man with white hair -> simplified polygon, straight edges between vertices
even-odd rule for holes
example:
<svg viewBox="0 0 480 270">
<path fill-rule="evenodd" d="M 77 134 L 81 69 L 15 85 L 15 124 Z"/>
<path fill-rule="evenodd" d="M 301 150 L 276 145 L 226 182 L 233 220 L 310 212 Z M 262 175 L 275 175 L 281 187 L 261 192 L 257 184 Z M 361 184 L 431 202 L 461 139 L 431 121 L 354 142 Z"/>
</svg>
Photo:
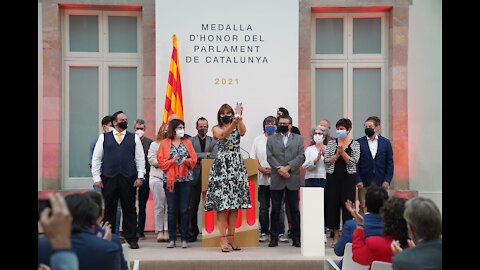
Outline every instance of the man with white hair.
<svg viewBox="0 0 480 270">
<path fill-rule="evenodd" d="M 392 259 L 392 265 L 394 270 L 401 270 L 414 269 L 418 270 L 437 269 L 442 269 L 442 219 L 440 211 L 433 201 L 427 198 L 420 197 L 416 197 L 408 200 L 405 206 L 404 217 L 407 223 L 409 235 L 412 240 L 408 240 L 409 248 L 402 251 L 397 240 L 392 241 L 391 247 L 394 255 Z"/>
</svg>

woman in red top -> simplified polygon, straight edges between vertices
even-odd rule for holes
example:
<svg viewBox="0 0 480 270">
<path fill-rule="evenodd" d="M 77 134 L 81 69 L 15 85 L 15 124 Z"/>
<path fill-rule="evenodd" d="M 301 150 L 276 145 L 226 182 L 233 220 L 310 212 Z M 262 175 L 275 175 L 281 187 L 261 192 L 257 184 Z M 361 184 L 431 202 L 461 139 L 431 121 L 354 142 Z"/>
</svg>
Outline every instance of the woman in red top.
<svg viewBox="0 0 480 270">
<path fill-rule="evenodd" d="M 371 236 L 365 239 L 364 237 L 363 222 L 363 217 L 356 213 L 353 215 L 357 220 L 357 226 L 353 234 L 352 251 L 353 255 L 352 256 L 353 261 L 363 265 L 371 265 L 373 261 L 381 261 L 391 263 L 393 254 L 390 245 L 393 240 L 398 239 L 400 242 L 402 248 L 408 248 L 407 239 L 408 241 L 408 233 L 405 219 L 403 217 L 406 199 L 402 198 L 390 198 L 379 211 L 384 223 L 384 229 L 381 236 Z M 347 209 L 353 210 L 350 203 Z"/>
</svg>

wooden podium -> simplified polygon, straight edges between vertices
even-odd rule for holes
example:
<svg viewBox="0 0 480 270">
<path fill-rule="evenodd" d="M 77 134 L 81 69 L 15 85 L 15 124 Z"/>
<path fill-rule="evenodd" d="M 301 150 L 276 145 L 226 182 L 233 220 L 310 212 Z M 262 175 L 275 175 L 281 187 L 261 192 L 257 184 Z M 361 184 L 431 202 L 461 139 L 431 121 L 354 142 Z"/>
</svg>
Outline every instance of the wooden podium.
<svg viewBox="0 0 480 270">
<path fill-rule="evenodd" d="M 247 171 L 249 189 L 252 208 L 248 209 L 239 209 L 238 214 L 235 233 L 235 241 L 240 246 L 258 246 L 259 230 L 258 195 L 258 181 L 257 177 L 258 167 L 258 161 L 255 159 L 244 159 L 244 163 Z M 202 226 L 202 247 L 219 247 L 219 234 L 215 211 L 203 211 Z M 214 159 L 202 159 L 202 211 L 205 207 L 205 203 L 209 177 L 211 168 L 213 164 Z"/>
</svg>

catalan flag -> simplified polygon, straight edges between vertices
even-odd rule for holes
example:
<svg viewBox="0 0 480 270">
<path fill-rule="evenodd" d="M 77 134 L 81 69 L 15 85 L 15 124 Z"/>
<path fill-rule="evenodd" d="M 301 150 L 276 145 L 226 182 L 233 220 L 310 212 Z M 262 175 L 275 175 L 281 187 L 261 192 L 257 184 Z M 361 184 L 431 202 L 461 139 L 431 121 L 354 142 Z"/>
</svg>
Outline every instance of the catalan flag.
<svg viewBox="0 0 480 270">
<path fill-rule="evenodd" d="M 165 101 L 163 119 L 163 123 L 167 123 L 169 114 L 176 114 L 180 119 L 184 120 L 183 105 L 182 92 L 180 76 L 179 60 L 177 42 L 176 35 L 172 35 L 173 42 L 173 46 L 171 58 L 170 63 L 170 67 L 166 92 L 166 97 Z"/>
</svg>

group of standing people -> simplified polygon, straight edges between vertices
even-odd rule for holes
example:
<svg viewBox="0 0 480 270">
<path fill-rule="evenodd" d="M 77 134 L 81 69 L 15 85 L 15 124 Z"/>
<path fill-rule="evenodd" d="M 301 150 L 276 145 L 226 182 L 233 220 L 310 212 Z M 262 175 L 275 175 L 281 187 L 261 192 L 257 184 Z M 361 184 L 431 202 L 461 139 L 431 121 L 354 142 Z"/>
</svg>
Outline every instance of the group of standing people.
<svg viewBox="0 0 480 270">
<path fill-rule="evenodd" d="M 125 238 L 132 248 L 138 248 L 138 238 L 144 235 L 146 201 L 151 190 L 155 203 L 155 229 L 159 241 L 169 240 L 168 247 L 175 247 L 177 221 L 180 228 L 182 247 L 187 247 L 186 241 L 195 241 L 198 234 L 197 214 L 201 191 L 201 158 L 215 158 L 210 174 L 204 210 L 216 210 L 221 237 L 221 250 L 227 252 L 231 248 L 238 250 L 233 236 L 238 209 L 251 208 L 246 171 L 240 153 L 240 138 L 247 131 L 242 118 L 243 106 L 239 113 L 227 104 L 223 104 L 217 114 L 218 124 L 212 128 L 213 138 L 207 135 L 209 122 L 203 117 L 196 120 L 198 136 L 185 138 L 185 123 L 177 117 L 173 117 L 159 128 L 155 142 L 144 136 L 145 122 L 137 120 L 134 133 L 127 132 L 127 117 L 121 110 L 112 116 L 112 128 L 106 126 L 105 131 L 96 141 L 92 156 L 92 173 L 96 187 L 100 188 L 106 202 L 105 220 L 109 221 L 114 231 L 117 225 L 115 221 L 118 199 L 123 213 L 123 229 Z M 270 220 L 273 225 L 283 223 L 283 203 L 287 213 L 293 246 L 300 247 L 300 216 L 298 206 L 298 191 L 301 185 L 300 176 L 300 166 L 306 169 L 305 186 L 325 187 L 325 214 L 326 226 L 334 232 L 334 244 L 339 237 L 341 208 L 343 221 L 351 219 L 351 214 L 343 205 L 346 200 L 355 201 L 355 186 L 359 189 L 361 204 L 365 188 L 372 184 L 388 188 L 393 175 L 393 153 L 389 140 L 379 135 L 381 121 L 376 117 L 369 117 L 365 122 L 366 136 L 354 141 L 349 135 L 353 125 L 349 119 L 343 118 L 336 122 L 336 138 L 330 137 L 330 123 L 323 118 L 311 133 L 312 144 L 304 152 L 304 142 L 286 109 L 280 107 L 276 116 L 264 120 L 264 137 L 260 144 L 264 144 L 251 154 L 259 159 L 259 179 L 265 183 L 259 183 L 260 219 L 262 232 L 270 235 L 270 246 L 274 247 L 283 233 L 282 226 L 270 226 L 268 220 L 268 208 L 271 200 L 272 207 Z M 135 206 L 135 196 L 137 186 L 139 199 L 138 224 Z"/>
</svg>

